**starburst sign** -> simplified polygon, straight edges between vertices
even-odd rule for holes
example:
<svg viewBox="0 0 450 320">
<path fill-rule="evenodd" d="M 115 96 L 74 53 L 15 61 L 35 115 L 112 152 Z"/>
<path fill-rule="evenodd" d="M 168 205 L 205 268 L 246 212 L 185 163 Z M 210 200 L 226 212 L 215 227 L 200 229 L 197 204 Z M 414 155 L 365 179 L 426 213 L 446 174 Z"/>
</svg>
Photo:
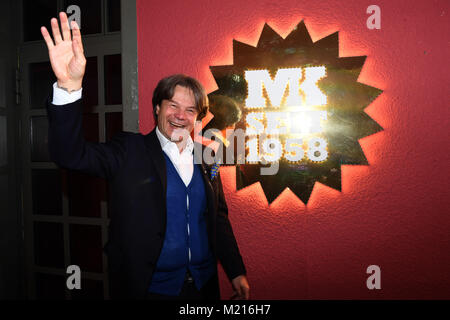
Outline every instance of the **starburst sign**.
<svg viewBox="0 0 450 320">
<path fill-rule="evenodd" d="M 382 91 L 376 88 L 356 82 L 365 61 L 366 56 L 339 57 L 338 32 L 334 33 L 313 43 L 303 21 L 284 39 L 266 24 L 256 47 L 233 40 L 233 65 L 211 66 L 211 70 L 219 88 L 209 95 L 219 94 L 231 97 L 241 106 L 243 117 L 236 127 L 245 130 L 245 161 L 237 166 L 236 173 L 237 190 L 241 189 L 259 181 L 270 204 L 287 187 L 306 204 L 316 181 L 341 191 L 341 165 L 369 165 L 357 139 L 376 133 L 383 129 L 363 111 Z M 260 169 L 277 163 L 276 174 L 262 175 Z"/>
</svg>

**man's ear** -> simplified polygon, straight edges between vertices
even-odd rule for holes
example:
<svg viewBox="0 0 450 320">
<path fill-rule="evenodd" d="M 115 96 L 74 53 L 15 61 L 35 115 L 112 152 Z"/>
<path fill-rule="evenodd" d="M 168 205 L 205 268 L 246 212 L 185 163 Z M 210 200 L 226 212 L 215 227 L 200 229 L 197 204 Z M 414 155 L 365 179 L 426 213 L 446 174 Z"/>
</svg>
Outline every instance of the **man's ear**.
<svg viewBox="0 0 450 320">
<path fill-rule="evenodd" d="M 158 104 L 156 107 L 156 112 L 155 110 L 156 115 L 159 115 L 160 106 Z"/>
</svg>

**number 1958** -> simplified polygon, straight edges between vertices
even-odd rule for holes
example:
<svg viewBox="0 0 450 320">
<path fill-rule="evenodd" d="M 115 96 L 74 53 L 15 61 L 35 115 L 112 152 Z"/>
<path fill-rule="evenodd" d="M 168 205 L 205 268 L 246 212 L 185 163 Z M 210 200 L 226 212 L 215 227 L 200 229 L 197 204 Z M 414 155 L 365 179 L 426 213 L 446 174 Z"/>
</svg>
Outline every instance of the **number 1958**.
<svg viewBox="0 0 450 320">
<path fill-rule="evenodd" d="M 247 162 L 252 163 L 261 161 L 262 158 L 269 162 L 276 162 L 280 160 L 283 154 L 283 149 L 282 144 L 278 138 L 267 138 L 260 143 L 261 152 L 258 156 L 258 138 L 252 138 L 247 141 L 246 145 L 248 149 L 248 153 L 246 159 Z M 306 153 L 309 160 L 316 162 L 324 161 L 328 158 L 328 153 L 326 149 L 327 145 L 327 141 L 322 138 L 316 137 L 308 140 L 308 149 Z M 286 140 L 284 148 L 284 158 L 289 161 L 296 162 L 300 161 L 304 158 L 305 154 L 304 150 L 302 148 L 303 141 L 299 138 L 296 139 L 292 138 Z"/>
</svg>

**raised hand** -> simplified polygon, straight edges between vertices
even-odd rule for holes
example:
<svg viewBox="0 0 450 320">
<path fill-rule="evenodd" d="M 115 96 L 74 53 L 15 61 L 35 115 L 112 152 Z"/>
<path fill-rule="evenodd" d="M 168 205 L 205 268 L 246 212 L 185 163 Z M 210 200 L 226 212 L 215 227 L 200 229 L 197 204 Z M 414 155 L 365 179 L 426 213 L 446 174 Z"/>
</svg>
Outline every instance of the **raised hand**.
<svg viewBox="0 0 450 320">
<path fill-rule="evenodd" d="M 72 39 L 66 13 L 60 12 L 59 16 L 61 24 L 62 36 L 58 26 L 58 22 L 56 18 L 51 18 L 51 24 L 54 41 L 45 27 L 41 27 L 41 32 L 48 48 L 51 65 L 54 73 L 57 79 L 58 87 L 63 88 L 70 92 L 80 89 L 82 85 L 82 81 L 85 71 L 86 64 L 80 30 L 76 22 L 72 20 Z"/>
</svg>

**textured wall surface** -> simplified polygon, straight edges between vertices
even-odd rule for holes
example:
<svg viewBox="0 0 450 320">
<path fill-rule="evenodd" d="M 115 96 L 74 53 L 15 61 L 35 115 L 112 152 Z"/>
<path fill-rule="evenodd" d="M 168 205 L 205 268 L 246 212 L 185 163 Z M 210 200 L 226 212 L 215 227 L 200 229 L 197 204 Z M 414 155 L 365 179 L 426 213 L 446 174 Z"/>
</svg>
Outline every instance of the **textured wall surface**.
<svg viewBox="0 0 450 320">
<path fill-rule="evenodd" d="M 390 0 L 364 1 L 317 1 L 313 0 L 241 1 L 168 1 L 162 2 L 138 0 L 138 39 L 140 128 L 142 133 L 147 133 L 154 127 L 151 109 L 152 92 L 158 80 L 169 74 L 182 72 L 198 78 L 210 93 L 217 88 L 209 69 L 211 65 L 232 64 L 232 39 L 255 45 L 265 22 L 284 37 L 303 19 L 314 41 L 339 30 L 340 56 L 368 55 L 367 59 L 358 81 L 382 89 L 383 93 L 365 110 L 385 130 L 359 140 L 371 166 L 343 166 L 341 192 L 316 183 L 307 207 L 287 189 L 269 206 L 258 183 L 236 192 L 234 168 L 222 168 L 221 172 L 231 220 L 247 267 L 252 296 L 256 299 L 359 298 L 372 299 L 409 298 L 450 298 L 449 123 L 449 81 L 448 68 L 450 24 L 450 1 L 394 1 Z M 381 290 L 367 290 L 366 285 L 366 268 L 373 263 L 381 268 Z M 381 9 L 381 30 L 369 30 L 366 26 L 366 7 L 376 3 Z M 226 278 L 221 272 L 222 294 L 226 299 L 232 292 Z"/>
</svg>

